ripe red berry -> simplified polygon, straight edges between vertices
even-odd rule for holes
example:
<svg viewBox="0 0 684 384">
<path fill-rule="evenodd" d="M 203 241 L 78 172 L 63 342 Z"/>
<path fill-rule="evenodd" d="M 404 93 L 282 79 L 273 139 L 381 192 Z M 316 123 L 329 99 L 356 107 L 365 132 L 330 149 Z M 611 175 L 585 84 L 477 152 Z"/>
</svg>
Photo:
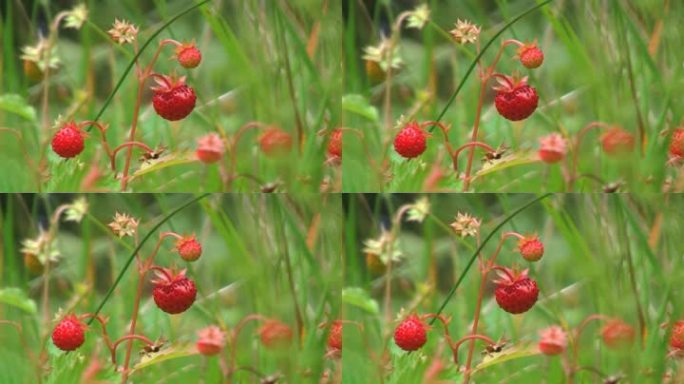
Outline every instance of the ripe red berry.
<svg viewBox="0 0 684 384">
<path fill-rule="evenodd" d="M 226 342 L 225 338 L 225 334 L 219 327 L 212 325 L 198 331 L 198 340 L 196 344 L 197 350 L 202 354 L 208 356 L 215 355 L 221 352 L 224 347 Z"/>
<path fill-rule="evenodd" d="M 51 336 L 53 342 L 56 347 L 64 351 L 73 351 L 80 347 L 85 342 L 85 332 L 86 326 L 78 320 L 76 316 L 72 315 L 68 315 L 61 320 L 54 329 Z"/>
<path fill-rule="evenodd" d="M 66 158 L 72 158 L 80 154 L 84 148 L 84 137 L 85 135 L 74 122 L 70 122 L 62 126 L 52 139 L 51 145 L 54 152 L 61 157 Z"/>
<path fill-rule="evenodd" d="M 600 141 L 605 152 L 610 155 L 615 155 L 632 152 L 634 150 L 635 142 L 634 136 L 629 132 L 619 127 L 615 126 L 606 131 L 601 137 Z"/>
<path fill-rule="evenodd" d="M 163 272 L 155 270 L 158 278 L 154 280 L 153 297 L 156 304 L 162 311 L 171 314 L 178 314 L 187 310 L 195 301 L 197 290 L 194 282 L 185 276 L 186 270 L 182 270 L 177 273 L 165 268 Z"/>
<path fill-rule="evenodd" d="M 532 235 L 519 240 L 518 245 L 518 249 L 521 254 L 525 260 L 534 262 L 540 260 L 544 253 L 544 246 L 543 244 L 536 235 Z"/>
<path fill-rule="evenodd" d="M 292 136 L 287 132 L 277 127 L 269 127 L 261 134 L 258 140 L 261 150 L 268 156 L 273 157 L 285 154 L 291 151 L 293 142 Z"/>
<path fill-rule="evenodd" d="M 414 351 L 419 349 L 427 342 L 427 326 L 415 315 L 410 315 L 397 326 L 394 333 L 394 340 L 397 346 L 406 351 Z"/>
<path fill-rule="evenodd" d="M 567 142 L 559 133 L 552 133 L 552 134 L 539 138 L 540 146 L 538 153 L 540 159 L 544 162 L 550 164 L 556 163 L 565 158 L 567 151 Z"/>
<path fill-rule="evenodd" d="M 526 44 L 521 47 L 518 51 L 518 56 L 521 62 L 525 67 L 529 69 L 533 69 L 537 68 L 542 65 L 544 59 L 544 55 L 540 48 L 537 45 L 535 41 L 534 43 Z"/>
<path fill-rule="evenodd" d="M 563 353 L 567 347 L 567 335 L 560 326 L 552 326 L 540 331 L 540 340 L 538 346 L 540 350 L 543 354 L 551 356 Z"/>
<path fill-rule="evenodd" d="M 396 135 L 394 142 L 394 148 L 398 154 L 405 158 L 414 158 L 422 154 L 426 148 L 426 139 L 428 135 L 420 126 L 417 122 L 410 122 Z"/>
<path fill-rule="evenodd" d="M 335 320 L 331 324 L 327 342 L 328 347 L 332 349 L 338 350 L 342 350 L 342 332 L 343 324 L 340 320 Z"/>
<path fill-rule="evenodd" d="M 202 247 L 200 243 L 196 239 L 195 234 L 190 236 L 186 236 L 178 240 L 175 247 L 177 251 L 180 255 L 183 260 L 188 261 L 195 261 L 201 256 L 202 252 Z"/>
<path fill-rule="evenodd" d="M 500 278 L 494 282 L 498 285 L 495 290 L 495 299 L 500 307 L 507 312 L 514 314 L 519 314 L 528 311 L 537 301 L 539 291 L 536 282 L 528 277 L 528 270 L 519 272 L 506 268 L 504 272 L 498 271 Z"/>
<path fill-rule="evenodd" d="M 206 164 L 214 163 L 220 160 L 223 156 L 225 152 L 225 144 L 219 135 L 215 133 L 210 133 L 197 139 L 197 144 L 196 155 L 199 160 Z"/>
<path fill-rule="evenodd" d="M 674 130 L 672 135 L 671 142 L 669 149 L 669 153 L 672 157 L 679 158 L 684 157 L 684 128 L 678 128 Z"/>
<path fill-rule="evenodd" d="M 342 137 L 343 131 L 340 129 L 334 129 L 330 135 L 330 136 L 327 148 L 327 152 L 330 157 L 337 157 L 342 158 Z"/>
<path fill-rule="evenodd" d="M 176 57 L 180 65 L 187 69 L 191 69 L 196 67 L 200 64 L 202 57 L 201 53 L 196 46 L 194 42 L 180 44 L 176 49 Z"/>
<path fill-rule="evenodd" d="M 278 320 L 270 319 L 265 321 L 258 331 L 261 342 L 268 348 L 275 348 L 286 347 L 291 344 L 293 336 L 293 331 L 288 325 Z"/>
<path fill-rule="evenodd" d="M 684 350 L 684 320 L 680 320 L 675 322 L 673 326 L 671 335 L 670 340 L 670 346 L 675 349 Z"/>
<path fill-rule="evenodd" d="M 601 334 L 606 346 L 612 349 L 621 349 L 630 346 L 635 341 L 635 331 L 633 327 L 619 319 L 611 319 L 601 328 Z"/>
<path fill-rule="evenodd" d="M 177 79 L 162 75 L 162 79 L 155 77 L 155 81 L 160 85 L 151 88 L 154 92 L 152 100 L 155 111 L 163 118 L 170 121 L 176 121 L 184 118 L 192 112 L 196 103 L 196 97 L 194 89 L 185 84 L 185 76 Z"/>
<path fill-rule="evenodd" d="M 528 85 L 526 77 L 517 81 L 509 76 L 504 79 L 496 78 L 500 85 L 494 88 L 497 92 L 495 99 L 495 105 L 498 112 L 505 118 L 512 121 L 518 121 L 523 120 L 530 116 L 536 109 L 538 105 L 538 96 L 536 89 Z"/>
</svg>

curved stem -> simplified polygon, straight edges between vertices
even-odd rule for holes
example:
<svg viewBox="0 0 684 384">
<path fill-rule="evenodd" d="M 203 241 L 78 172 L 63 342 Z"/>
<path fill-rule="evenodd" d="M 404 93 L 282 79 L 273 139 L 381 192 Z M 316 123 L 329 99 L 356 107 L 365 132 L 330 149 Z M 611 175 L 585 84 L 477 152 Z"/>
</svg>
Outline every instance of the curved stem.
<svg viewBox="0 0 684 384">
<path fill-rule="evenodd" d="M 462 151 L 468 148 L 471 148 L 471 153 L 473 153 L 474 148 L 477 147 L 481 148 L 485 150 L 489 153 L 493 153 L 497 151 L 487 144 L 482 142 L 476 141 L 472 141 L 465 144 L 460 147 L 451 153 L 453 168 L 458 176 L 458 157 Z M 467 169 L 466 174 L 466 178 L 470 177 L 469 176 L 469 172 Z M 469 156 L 469 163 L 470 165 L 472 160 Z"/>
<path fill-rule="evenodd" d="M 112 170 L 115 171 L 115 159 L 117 154 L 121 149 L 125 148 L 129 148 L 129 154 L 133 147 L 138 147 L 149 153 L 154 152 L 151 148 L 145 144 L 141 142 L 134 141 L 130 141 L 120 145 L 113 150 L 110 155 L 110 165 Z M 127 156 L 127 164 L 129 160 L 130 160 Z"/>
<path fill-rule="evenodd" d="M 577 366 L 577 362 L 578 358 L 579 350 L 578 346 L 580 337 L 582 333 L 588 324 L 593 321 L 606 321 L 610 320 L 610 317 L 600 314 L 592 314 L 583 320 L 577 328 L 573 340 L 573 352 L 572 369 Z"/>
<path fill-rule="evenodd" d="M 249 321 L 265 321 L 269 319 L 264 316 L 259 314 L 250 314 L 240 320 L 233 330 L 231 339 L 230 358 L 228 373 L 229 378 L 236 370 L 235 366 L 237 347 L 237 340 L 239 335 L 241 331 L 244 327 Z"/>
<path fill-rule="evenodd" d="M 435 126 L 439 127 L 443 135 L 445 144 L 450 155 L 454 152 L 449 140 L 448 133 L 449 128 L 444 124 L 440 122 L 436 121 L 427 121 L 420 124 L 421 128 L 423 128 L 431 126 Z"/>
<path fill-rule="evenodd" d="M 150 346 L 156 345 L 150 340 L 145 336 L 134 334 L 130 334 L 121 337 L 114 342 L 110 350 L 111 354 L 112 363 L 116 366 L 116 349 L 119 344 L 127 340 L 139 340 Z M 127 369 L 128 371 L 127 363 L 124 369 L 124 375 L 127 376 L 128 374 Z M 127 349 L 127 356 L 129 352 Z"/>
<path fill-rule="evenodd" d="M 569 187 L 571 191 L 575 180 L 577 179 L 577 171 L 578 155 L 580 146 L 583 139 L 587 132 L 595 128 L 609 128 L 612 126 L 603 122 L 591 122 L 585 126 L 577 133 L 573 149 L 572 168 Z"/>
<path fill-rule="evenodd" d="M 100 131 L 101 135 L 101 139 L 102 145 L 107 155 L 110 160 L 111 167 L 113 172 L 115 170 L 114 165 L 114 155 L 107 141 L 106 132 L 107 127 L 106 126 L 95 121 L 86 120 L 78 124 L 79 128 L 82 128 L 88 126 L 94 126 Z"/>
<path fill-rule="evenodd" d="M 517 40 L 513 39 L 509 39 L 504 41 L 503 41 L 495 58 L 491 65 L 490 65 L 488 70 L 488 74 L 485 74 L 486 76 L 490 74 L 496 66 L 500 60 L 505 48 L 509 45 L 516 45 L 521 48 L 524 44 L 521 42 Z"/>
<path fill-rule="evenodd" d="M 471 340 L 475 341 L 476 340 L 480 340 L 484 341 L 490 345 L 495 345 L 496 343 L 490 338 L 484 335 L 478 334 L 473 334 L 462 337 L 454 344 L 449 346 L 452 350 L 454 364 L 458 365 L 458 350 L 461 345 L 466 341 Z M 470 375 L 468 371 L 466 371 L 466 375 Z M 469 370 L 469 368 L 466 369 Z"/>
<path fill-rule="evenodd" d="M 509 231 L 502 234 L 500 241 L 495 251 L 490 258 L 487 265 L 485 270 L 494 266 L 496 260 L 502 248 L 503 244 L 507 238 L 514 237 L 521 241 L 525 237 L 518 233 L 513 231 Z M 484 274 L 488 273 L 488 271 Z"/>
</svg>

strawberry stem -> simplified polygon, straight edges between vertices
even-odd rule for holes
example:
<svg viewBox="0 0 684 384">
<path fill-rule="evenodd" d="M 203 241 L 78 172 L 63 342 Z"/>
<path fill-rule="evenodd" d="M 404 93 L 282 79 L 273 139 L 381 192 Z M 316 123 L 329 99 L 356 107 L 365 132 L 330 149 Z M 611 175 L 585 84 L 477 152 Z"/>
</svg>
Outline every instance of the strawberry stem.
<svg viewBox="0 0 684 384">
<path fill-rule="evenodd" d="M 458 350 L 461 345 L 466 341 L 471 340 L 480 340 L 484 341 L 489 345 L 495 345 L 496 343 L 490 338 L 484 335 L 478 334 L 472 334 L 464 336 L 460 339 L 454 344 L 449 344 L 452 351 L 454 364 L 458 365 Z"/>
<path fill-rule="evenodd" d="M 483 142 L 476 141 L 472 141 L 465 144 L 460 147 L 454 152 L 450 152 L 452 160 L 453 168 L 458 177 L 458 158 L 460 154 L 464 149 L 478 147 L 484 149 L 489 153 L 494 153 L 496 152 L 492 147 L 487 144 Z"/>
</svg>

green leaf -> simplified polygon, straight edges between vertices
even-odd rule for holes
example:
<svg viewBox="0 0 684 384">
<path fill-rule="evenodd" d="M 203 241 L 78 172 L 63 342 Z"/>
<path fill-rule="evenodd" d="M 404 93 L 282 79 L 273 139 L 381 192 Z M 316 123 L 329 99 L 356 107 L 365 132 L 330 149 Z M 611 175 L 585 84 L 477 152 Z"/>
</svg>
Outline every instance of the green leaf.
<svg viewBox="0 0 684 384">
<path fill-rule="evenodd" d="M 180 344 L 178 345 L 172 345 L 171 347 L 161 350 L 160 352 L 148 355 L 143 355 L 140 362 L 133 367 L 132 371 L 137 371 L 163 362 L 168 360 L 186 357 L 198 354 L 198 352 L 192 344 Z"/>
<path fill-rule="evenodd" d="M 484 176 L 490 174 L 512 167 L 534 163 L 539 161 L 538 157 L 531 153 L 521 153 L 519 154 L 512 154 L 492 163 L 486 163 L 481 170 L 477 172 L 473 178 L 473 180 Z"/>
<path fill-rule="evenodd" d="M 29 314 L 34 315 L 37 313 L 37 307 L 35 301 L 27 297 L 26 293 L 22 290 L 18 288 L 11 287 L 9 288 L 5 288 L 0 290 L 0 303 L 18 308 Z"/>
<path fill-rule="evenodd" d="M 342 104 L 343 110 L 359 115 L 368 119 L 374 122 L 379 122 L 379 114 L 377 108 L 371 105 L 367 99 L 363 96 L 358 94 L 349 94 L 343 96 L 342 100 Z"/>
<path fill-rule="evenodd" d="M 379 314 L 379 306 L 377 302 L 369 296 L 369 295 L 364 289 L 357 287 L 348 287 L 343 289 L 342 294 L 342 301 L 347 304 L 360 308 L 372 314 Z"/>
<path fill-rule="evenodd" d="M 485 356 L 482 362 L 474 368 L 473 373 L 495 365 L 503 363 L 512 360 L 536 355 L 541 353 L 536 346 L 531 344 L 526 345 L 517 345 L 495 354 Z"/>
<path fill-rule="evenodd" d="M 157 172 L 165 168 L 180 165 L 196 162 L 197 160 L 188 154 L 183 155 L 171 155 L 165 156 L 159 159 L 149 163 L 144 163 L 138 170 L 134 172 L 131 178 L 132 179 L 140 177 L 146 174 Z"/>
<path fill-rule="evenodd" d="M 0 95 L 0 110 L 15 114 L 23 118 L 32 122 L 36 122 L 36 110 L 32 106 L 28 104 L 24 98 L 19 95 L 15 94 L 6 94 L 4 95 Z"/>
</svg>

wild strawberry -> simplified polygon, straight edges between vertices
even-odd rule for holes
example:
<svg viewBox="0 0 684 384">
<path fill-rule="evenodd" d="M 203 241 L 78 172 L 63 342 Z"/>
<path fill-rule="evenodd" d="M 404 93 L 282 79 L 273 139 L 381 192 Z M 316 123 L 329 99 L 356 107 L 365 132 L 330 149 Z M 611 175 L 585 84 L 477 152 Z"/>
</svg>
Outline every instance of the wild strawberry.
<svg viewBox="0 0 684 384">
<path fill-rule="evenodd" d="M 563 353 L 567 347 L 567 338 L 566 334 L 560 326 L 552 326 L 540 331 L 540 340 L 538 345 L 539 349 L 543 354 L 551 356 Z"/>
<path fill-rule="evenodd" d="M 635 335 L 635 331 L 633 327 L 619 319 L 611 319 L 601 328 L 601 334 L 606 346 L 612 349 L 621 349 L 629 346 L 634 343 Z"/>
<path fill-rule="evenodd" d="M 225 144 L 219 135 L 215 133 L 210 133 L 197 139 L 197 148 L 195 154 L 199 160 L 206 164 L 214 163 L 220 160 L 223 156 L 225 152 Z"/>
<path fill-rule="evenodd" d="M 422 154 L 426 148 L 426 139 L 428 135 L 420 126 L 417 122 L 410 122 L 396 135 L 394 142 L 394 148 L 398 154 L 405 158 L 414 158 Z"/>
<path fill-rule="evenodd" d="M 525 260 L 534 262 L 540 260 L 544 253 L 544 246 L 543 244 L 536 235 L 532 235 L 519 240 L 518 245 L 518 250 L 521 254 Z"/>
<path fill-rule="evenodd" d="M 609 129 L 601 136 L 600 140 L 604 151 L 610 155 L 615 155 L 632 152 L 634 150 L 635 142 L 634 136 L 629 132 L 619 127 L 616 126 Z"/>
<path fill-rule="evenodd" d="M 520 272 L 505 268 L 505 272 L 498 271 L 500 278 L 494 282 L 498 285 L 495 290 L 496 301 L 501 308 L 507 312 L 514 314 L 519 314 L 528 311 L 537 301 L 539 291 L 536 282 L 528 277 L 528 271 L 527 269 Z"/>
<path fill-rule="evenodd" d="M 676 128 L 673 132 L 669 149 L 669 153 L 672 157 L 679 158 L 684 157 L 684 128 Z"/>
<path fill-rule="evenodd" d="M 550 164 L 559 162 L 565 158 L 567 151 L 567 142 L 559 133 L 552 133 L 552 134 L 539 138 L 540 147 L 538 153 L 540 159 L 544 162 Z"/>
<path fill-rule="evenodd" d="M 277 127 L 269 127 L 261 134 L 258 140 L 261 150 L 268 156 L 277 156 L 285 154 L 291 151 L 293 140 L 291 135 L 287 132 Z"/>
<path fill-rule="evenodd" d="M 194 235 L 183 237 L 177 241 L 175 247 L 176 251 L 180 254 L 181 258 L 186 261 L 195 261 L 201 256 L 202 252 L 202 247 L 200 243 L 199 243 Z"/>
<path fill-rule="evenodd" d="M 427 327 L 417 315 L 410 315 L 397 326 L 394 333 L 394 340 L 397 346 L 406 351 L 414 351 L 419 349 L 427 342 Z"/>
<path fill-rule="evenodd" d="M 151 88 L 154 92 L 152 100 L 155 111 L 163 118 L 170 121 L 176 121 L 184 118 L 192 112 L 196 103 L 196 95 L 193 89 L 185 84 L 185 78 L 184 76 L 177 79 L 167 76 L 154 77 L 158 85 Z"/>
<path fill-rule="evenodd" d="M 85 331 L 86 327 L 75 315 L 68 315 L 61 320 L 54 329 L 51 336 L 53 342 L 56 347 L 64 351 L 73 351 L 80 347 L 85 342 Z"/>
<path fill-rule="evenodd" d="M 218 354 L 225 347 L 226 341 L 225 334 L 219 327 L 212 325 L 198 331 L 198 340 L 196 344 L 196 347 L 199 352 L 204 355 L 209 356 Z"/>
<path fill-rule="evenodd" d="M 79 127 L 73 122 L 69 122 L 62 126 L 52 139 L 51 145 L 54 152 L 61 157 L 66 158 L 72 158 L 80 154 L 84 148 L 84 139 L 85 133 L 81 132 Z"/>
<path fill-rule="evenodd" d="M 201 53 L 193 41 L 189 43 L 184 43 L 180 45 L 176 48 L 176 57 L 180 65 L 187 69 L 191 69 L 196 67 L 200 64 L 202 57 Z"/>
<path fill-rule="evenodd" d="M 285 347 L 291 344 L 293 336 L 293 331 L 287 324 L 275 319 L 267 319 L 258 331 L 261 342 L 268 348 L 276 348 Z"/>
<path fill-rule="evenodd" d="M 533 69 L 538 68 L 542 64 L 544 59 L 544 55 L 540 48 L 538 47 L 536 42 L 532 42 L 534 43 L 525 44 L 518 49 L 518 57 L 523 65 L 524 66 L 529 69 Z"/>
<path fill-rule="evenodd" d="M 329 157 L 335 157 L 342 158 L 342 139 L 343 131 L 340 129 L 336 129 L 331 132 L 330 137 L 328 142 L 327 151 Z"/>
<path fill-rule="evenodd" d="M 673 326 L 671 335 L 670 340 L 670 346 L 675 349 L 684 350 L 684 320 L 680 320 L 675 322 Z"/>
<path fill-rule="evenodd" d="M 342 334 L 343 323 L 339 320 L 335 320 L 331 324 L 327 342 L 328 347 L 332 349 L 338 350 L 342 350 L 342 343 L 343 337 L 342 339 L 343 332 Z"/>
<path fill-rule="evenodd" d="M 184 269 L 177 273 L 169 269 L 163 269 L 163 272 L 156 270 L 157 279 L 152 281 L 155 285 L 153 289 L 153 297 L 156 304 L 162 311 L 171 314 L 178 314 L 187 310 L 195 301 L 197 290 L 194 282 L 185 276 L 186 270 Z"/>
<path fill-rule="evenodd" d="M 517 80 L 507 76 L 503 79 L 496 77 L 500 85 L 494 88 L 497 92 L 495 99 L 495 105 L 498 112 L 505 118 L 512 121 L 519 121 L 527 118 L 535 111 L 538 105 L 538 95 L 535 89 L 527 84 L 527 77 Z"/>
</svg>

